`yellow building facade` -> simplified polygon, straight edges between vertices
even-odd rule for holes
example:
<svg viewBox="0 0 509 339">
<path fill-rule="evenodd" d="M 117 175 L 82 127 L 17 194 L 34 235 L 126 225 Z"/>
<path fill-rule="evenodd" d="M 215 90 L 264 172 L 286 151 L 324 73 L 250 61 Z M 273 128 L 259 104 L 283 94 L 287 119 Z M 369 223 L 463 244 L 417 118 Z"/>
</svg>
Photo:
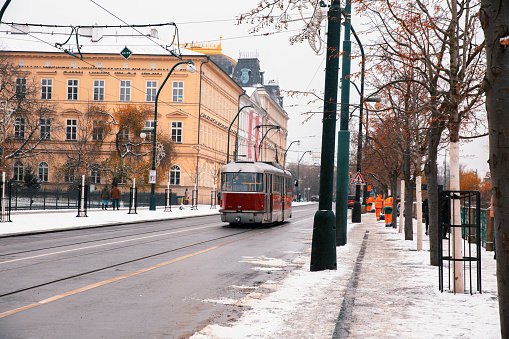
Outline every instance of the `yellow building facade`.
<svg viewBox="0 0 509 339">
<path fill-rule="evenodd" d="M 82 36 L 79 54 L 74 46 L 62 46 L 60 50 L 52 46 L 33 39 L 33 35 L 7 34 L 4 38 L 1 53 L 19 67 L 20 73 L 16 76 L 36 85 L 39 99 L 52 107 L 39 121 L 38 133 L 46 135 L 37 150 L 46 150 L 38 154 L 35 148 L 30 157 L 7 157 L 6 164 L 8 177 L 19 181 L 24 170 L 30 165 L 43 181 L 43 185 L 65 187 L 75 180 L 79 170 L 74 173 L 67 173 L 61 170 L 71 155 L 85 164 L 87 177 L 99 190 L 103 184 L 112 184 L 112 173 L 93 166 L 110 157 L 118 148 L 119 135 L 143 144 L 140 155 L 150 149 L 150 140 L 143 140 L 131 135 L 133 131 L 118 132 L 115 128 L 115 111 L 119 106 L 132 105 L 141 107 L 146 130 L 150 131 L 154 123 L 154 110 L 156 94 L 172 67 L 178 62 L 192 60 L 198 72 L 192 73 L 186 64 L 176 67 L 161 90 L 158 101 L 157 130 L 171 140 L 175 151 L 167 170 L 158 174 L 157 189 L 162 192 L 168 186 L 179 195 L 183 195 L 186 188 L 199 190 L 199 203 L 209 203 L 211 192 L 218 188 L 219 170 L 226 161 L 227 134 L 230 123 L 238 111 L 239 97 L 244 91 L 232 79 L 204 54 L 187 50 L 182 50 L 180 59 L 156 44 L 151 44 L 142 37 Z M 101 139 L 97 147 L 83 147 L 84 141 L 79 135 L 81 130 L 88 130 L 89 141 Z M 84 120 L 91 108 L 107 112 L 95 116 L 91 123 L 85 125 Z M 101 123 L 109 128 L 110 133 L 99 138 L 95 133 L 95 126 Z M 7 138 L 18 132 L 18 144 L 30 136 L 19 136 L 20 120 L 8 133 Z M 134 178 L 123 178 L 124 190 L 132 183 Z M 131 54 L 126 58 L 119 53 L 128 49 Z M 138 178 L 136 182 L 147 182 L 148 178 Z M 30 126 L 22 126 L 28 133 Z M 237 132 L 233 125 L 232 133 Z"/>
</svg>

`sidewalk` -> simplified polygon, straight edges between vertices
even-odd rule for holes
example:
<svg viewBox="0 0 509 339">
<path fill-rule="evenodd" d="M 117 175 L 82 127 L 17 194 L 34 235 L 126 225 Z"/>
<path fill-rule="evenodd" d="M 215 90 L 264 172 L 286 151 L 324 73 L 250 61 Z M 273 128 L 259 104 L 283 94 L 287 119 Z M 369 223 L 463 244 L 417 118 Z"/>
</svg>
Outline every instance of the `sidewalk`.
<svg viewBox="0 0 509 339">
<path fill-rule="evenodd" d="M 273 269 L 289 270 L 288 276 L 280 282 L 269 281 L 241 299 L 235 300 L 206 300 L 202 301 L 243 306 L 244 312 L 240 318 L 225 325 L 210 325 L 194 335 L 192 339 L 239 338 L 347 338 L 387 338 L 472 338 L 495 339 L 500 338 L 495 262 L 492 252 L 482 251 L 482 293 L 457 295 L 447 292 L 441 293 L 438 288 L 438 268 L 429 265 L 429 244 L 427 236 L 423 236 L 423 251 L 416 251 L 416 240 L 405 242 L 403 234 L 392 228 L 385 228 L 383 221 L 377 222 L 374 214 L 362 214 L 362 223 L 348 225 L 348 244 L 336 248 L 338 269 L 310 273 L 310 247 L 307 253 L 301 253 L 293 262 L 285 262 L 264 257 L 264 269 L 273 264 Z M 219 210 L 203 205 L 196 210 L 172 208 L 172 212 L 164 212 L 164 207 L 154 211 L 139 209 L 137 214 L 128 214 L 126 209 L 118 211 L 88 210 L 88 217 L 76 217 L 78 211 L 45 211 L 17 212 L 11 215 L 11 223 L 0 223 L 0 236 L 79 227 L 92 227 L 102 225 L 216 214 Z M 311 248 L 312 224 L 295 229 Z"/>
<path fill-rule="evenodd" d="M 429 265 L 429 239 L 424 235 L 423 251 L 416 251 L 416 241 L 405 241 L 403 234 L 392 228 L 385 228 L 383 221 L 377 222 L 374 214 L 364 214 L 360 224 L 349 224 L 348 244 L 337 248 L 338 269 L 334 271 L 310 272 L 309 253 L 304 254 L 290 265 L 299 264 L 299 268 L 294 270 L 280 283 L 269 283 L 263 286 L 272 292 L 261 294 L 254 292 L 239 300 L 221 301 L 244 306 L 246 310 L 240 319 L 225 326 L 211 324 L 190 338 L 194 339 L 217 338 L 295 338 L 376 338 L 380 339 L 393 338 L 401 339 L 450 338 L 494 339 L 501 337 L 500 332 L 495 266 L 492 252 L 482 252 L 482 294 L 455 294 L 447 292 L 441 293 L 438 288 L 438 268 Z"/>
</svg>

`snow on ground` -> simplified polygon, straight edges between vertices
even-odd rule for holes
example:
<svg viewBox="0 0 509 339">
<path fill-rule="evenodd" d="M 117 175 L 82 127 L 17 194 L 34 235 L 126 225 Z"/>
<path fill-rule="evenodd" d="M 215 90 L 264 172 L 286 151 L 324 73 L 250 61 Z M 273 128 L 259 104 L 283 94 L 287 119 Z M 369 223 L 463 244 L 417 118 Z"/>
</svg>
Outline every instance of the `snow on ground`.
<svg viewBox="0 0 509 339">
<path fill-rule="evenodd" d="M 423 251 L 416 251 L 416 240 L 404 241 L 404 235 L 376 220 L 373 214 L 365 214 L 360 224 L 349 224 L 348 244 L 337 248 L 337 271 L 310 272 L 309 253 L 298 256 L 292 263 L 268 257 L 245 257 L 241 260 L 251 263 L 254 270 L 292 268 L 286 278 L 280 281 L 267 281 L 260 289 L 247 286 L 230 286 L 245 292 L 245 297 L 238 299 L 202 300 L 209 302 L 248 306 L 240 318 L 227 324 L 211 324 L 194 335 L 192 339 L 265 338 L 332 338 L 347 288 L 353 276 L 354 267 L 359 266 L 358 284 L 353 293 L 354 305 L 350 310 L 349 320 L 346 324 L 349 338 L 472 338 L 495 339 L 500 338 L 495 262 L 492 252 L 482 251 L 482 294 L 456 294 L 438 291 L 438 268 L 429 265 L 429 245 L 427 237 L 423 237 Z M 0 223 L 0 235 L 121 223 L 214 214 L 219 212 L 207 206 L 199 206 L 197 210 L 172 208 L 172 212 L 164 212 L 163 208 L 153 211 L 139 209 L 137 214 L 127 214 L 126 210 L 115 211 L 88 210 L 88 217 L 76 217 L 77 211 L 46 211 L 16 212 L 12 214 L 10 223 Z M 367 234 L 366 251 L 360 265 L 356 264 L 363 238 Z M 311 239 L 313 230 L 308 227 L 301 230 Z"/>
<path fill-rule="evenodd" d="M 404 235 L 391 228 L 386 228 L 377 223 L 373 215 L 363 215 L 363 224 L 349 224 L 348 245 L 337 248 L 338 270 L 332 271 L 310 272 L 309 253 L 286 265 L 300 265 L 281 282 L 268 282 L 269 293 L 260 294 L 255 290 L 239 300 L 227 300 L 234 305 L 250 306 L 234 323 L 209 325 L 190 338 L 195 339 L 280 338 L 332 338 L 345 294 L 364 236 L 368 232 L 366 252 L 362 261 L 349 322 L 347 326 L 348 338 L 478 338 L 495 339 L 500 337 L 494 253 L 482 250 L 482 294 L 454 294 L 446 291 L 440 292 L 438 288 L 438 268 L 429 265 L 429 243 L 427 237 L 423 237 L 423 251 L 416 251 L 416 240 L 404 241 Z M 253 262 L 264 268 L 271 263 L 271 258 L 249 258 Z M 281 267 L 281 262 L 273 261 L 274 268 Z M 225 302 L 214 300 L 207 300 L 203 302 Z M 310 228 L 307 234 L 313 234 Z"/>
</svg>

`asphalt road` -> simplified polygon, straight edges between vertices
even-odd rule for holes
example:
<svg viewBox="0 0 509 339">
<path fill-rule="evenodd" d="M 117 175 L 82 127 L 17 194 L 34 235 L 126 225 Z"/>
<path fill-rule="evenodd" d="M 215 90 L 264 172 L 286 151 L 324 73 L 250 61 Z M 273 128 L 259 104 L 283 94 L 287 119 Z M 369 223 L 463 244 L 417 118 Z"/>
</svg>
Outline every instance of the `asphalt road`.
<svg viewBox="0 0 509 339">
<path fill-rule="evenodd" d="M 264 228 L 231 228 L 220 222 L 218 216 L 197 217 L 184 219 L 77 230 L 14 237 L 0 238 L 0 338 L 186 338 L 210 323 L 224 323 L 239 317 L 244 307 L 229 305 L 220 300 L 238 299 L 248 293 L 262 289 L 261 285 L 267 281 L 281 279 L 296 266 L 287 264 L 310 249 L 313 219 L 317 205 L 295 207 L 289 222 Z"/>
</svg>

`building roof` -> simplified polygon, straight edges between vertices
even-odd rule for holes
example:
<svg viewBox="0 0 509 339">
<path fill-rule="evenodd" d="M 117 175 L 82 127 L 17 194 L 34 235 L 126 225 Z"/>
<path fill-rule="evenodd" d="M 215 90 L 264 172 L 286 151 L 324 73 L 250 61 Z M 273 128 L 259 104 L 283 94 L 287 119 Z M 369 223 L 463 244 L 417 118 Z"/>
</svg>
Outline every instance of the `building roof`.
<svg viewBox="0 0 509 339">
<path fill-rule="evenodd" d="M 111 35 L 94 33 L 94 36 L 86 31 L 78 35 L 79 50 L 76 41 L 76 35 L 65 35 L 60 33 L 53 35 L 45 33 L 30 33 L 24 34 L 0 33 L 1 38 L 0 49 L 4 51 L 21 52 L 56 53 L 66 50 L 77 55 L 79 52 L 89 54 L 120 54 L 122 50 L 126 47 L 132 52 L 132 55 L 150 55 L 171 56 L 173 51 L 176 55 L 197 56 L 202 56 L 205 54 L 194 51 L 172 46 L 167 47 L 168 43 L 154 36 L 148 35 Z"/>
</svg>

